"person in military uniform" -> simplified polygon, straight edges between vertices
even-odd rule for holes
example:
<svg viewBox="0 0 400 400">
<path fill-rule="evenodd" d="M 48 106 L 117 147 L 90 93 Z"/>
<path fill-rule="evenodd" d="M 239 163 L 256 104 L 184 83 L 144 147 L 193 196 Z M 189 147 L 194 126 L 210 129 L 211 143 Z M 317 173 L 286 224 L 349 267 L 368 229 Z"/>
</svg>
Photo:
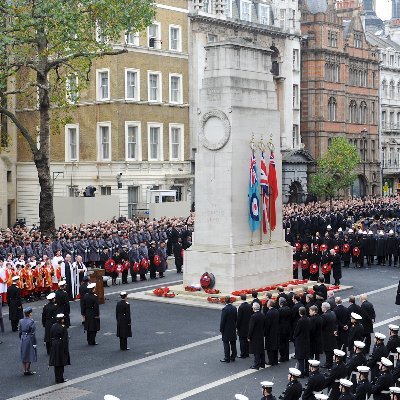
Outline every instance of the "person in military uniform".
<svg viewBox="0 0 400 400">
<path fill-rule="evenodd" d="M 400 346 L 400 338 L 398 335 L 399 330 L 399 326 L 390 323 L 389 328 L 389 338 L 386 347 L 389 355 L 389 359 L 393 362 L 395 357 L 397 358 L 397 352 L 396 348 Z"/>
<path fill-rule="evenodd" d="M 119 337 L 120 343 L 120 350 L 125 351 L 131 349 L 127 347 L 127 338 L 132 337 L 131 320 L 131 316 L 130 305 L 127 301 L 127 292 L 121 292 L 120 294 L 121 300 L 117 304 L 116 309 L 117 331 L 117 337 Z"/>
<path fill-rule="evenodd" d="M 356 400 L 365 400 L 369 398 L 371 390 L 371 385 L 368 379 L 368 375 L 370 370 L 370 368 L 366 366 L 358 366 L 357 369 L 359 376 L 357 384 L 355 390 L 355 396 Z"/>
<path fill-rule="evenodd" d="M 97 345 L 96 340 L 96 335 L 100 328 L 100 321 L 99 302 L 97 296 L 94 292 L 96 285 L 95 283 L 90 283 L 88 286 L 89 292 L 85 295 L 84 299 L 83 310 L 83 315 L 85 319 L 85 323 L 84 326 L 87 333 L 87 341 L 89 345 Z"/>
<path fill-rule="evenodd" d="M 352 311 L 351 316 L 351 324 L 348 335 L 348 345 L 350 356 L 353 354 L 354 350 L 354 342 L 357 341 L 362 341 L 364 338 L 364 329 L 362 324 L 361 323 L 362 317 L 358 314 Z"/>
<path fill-rule="evenodd" d="M 346 379 L 343 378 L 339 380 L 340 388 L 340 395 L 339 400 L 355 400 L 355 396 L 354 395 L 351 391 L 351 388 L 353 384 L 352 382 Z"/>
<path fill-rule="evenodd" d="M 302 386 L 298 379 L 302 374 L 301 371 L 295 368 L 289 368 L 288 381 L 288 383 L 285 390 L 279 398 L 281 400 L 299 400 L 302 394 Z"/>
<path fill-rule="evenodd" d="M 397 360 L 394 369 L 392 370 L 392 374 L 395 382 L 397 382 L 400 378 L 400 347 L 397 347 L 396 350 L 398 354 L 397 355 Z"/>
<path fill-rule="evenodd" d="M 20 289 L 17 285 L 19 280 L 19 276 L 14 276 L 12 279 L 12 284 L 8 287 L 7 292 L 7 302 L 9 309 L 9 319 L 11 322 L 12 331 L 14 332 L 18 331 L 18 324 L 19 320 L 23 318 L 23 311 L 22 306 L 21 293 Z"/>
<path fill-rule="evenodd" d="M 393 377 L 390 371 L 393 365 L 393 364 L 387 357 L 382 357 L 380 360 L 380 375 L 372 382 L 371 391 L 374 400 L 390 400 L 390 394 L 389 389 L 394 383 Z"/>
<path fill-rule="evenodd" d="M 263 381 L 262 383 L 261 381 L 262 392 L 262 396 L 261 400 L 276 400 L 276 398 L 273 394 L 272 396 L 272 390 L 274 383 L 272 382 L 267 381 Z"/>
<path fill-rule="evenodd" d="M 66 365 L 70 365 L 69 344 L 68 332 L 67 327 L 63 324 L 65 323 L 63 314 L 57 314 L 56 317 L 57 322 L 52 325 L 50 332 L 51 344 L 49 361 L 49 365 L 54 367 L 55 378 L 56 384 L 63 383 L 67 381 L 64 377 L 64 368 Z"/>
<path fill-rule="evenodd" d="M 329 400 L 338 400 L 340 396 L 340 389 L 339 380 L 346 377 L 346 366 L 343 361 L 343 359 L 345 356 L 345 352 L 338 349 L 334 349 L 334 362 L 331 369 L 325 376 L 325 388 L 328 388 Z"/>
<path fill-rule="evenodd" d="M 360 341 L 354 341 L 354 349 L 352 354 L 346 364 L 347 376 L 353 383 L 353 389 L 355 390 L 357 378 L 357 368 L 362 365 L 366 365 L 367 361 L 363 351 L 365 347 L 365 343 Z"/>
<path fill-rule="evenodd" d="M 379 363 L 382 357 L 388 357 L 388 352 L 384 343 L 386 336 L 379 332 L 375 332 L 375 344 L 372 353 L 368 359 L 367 364 L 371 369 L 371 381 L 374 381 L 379 373 L 379 367 L 378 363 Z"/>
<path fill-rule="evenodd" d="M 47 353 L 49 356 L 50 352 L 51 342 L 50 332 L 52 325 L 56 322 L 57 308 L 55 301 L 55 293 L 50 293 L 47 297 L 48 303 L 43 307 L 42 314 L 42 326 L 45 328 L 44 341 L 46 348 Z"/>
<path fill-rule="evenodd" d="M 64 316 L 64 324 L 66 328 L 69 328 L 70 324 L 70 307 L 68 295 L 65 289 L 66 282 L 61 280 L 58 284 L 59 288 L 55 293 L 55 302 L 57 306 L 57 314 L 63 314 Z"/>
<path fill-rule="evenodd" d="M 314 359 L 312 360 L 308 360 L 309 368 L 309 377 L 305 388 L 303 393 L 302 400 L 316 400 L 314 393 L 323 390 L 325 382 L 325 377 L 319 372 L 320 361 Z"/>
<path fill-rule="evenodd" d="M 399 387 L 394 386 L 389 388 L 390 394 L 390 400 L 400 400 L 400 387 Z"/>
</svg>

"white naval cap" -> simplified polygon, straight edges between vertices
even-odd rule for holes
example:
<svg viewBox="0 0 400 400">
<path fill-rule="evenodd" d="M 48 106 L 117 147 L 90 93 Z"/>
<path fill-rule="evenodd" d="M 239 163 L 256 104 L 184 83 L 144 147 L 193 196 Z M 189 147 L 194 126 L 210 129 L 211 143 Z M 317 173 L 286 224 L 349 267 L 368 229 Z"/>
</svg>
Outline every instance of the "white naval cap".
<svg viewBox="0 0 400 400">
<path fill-rule="evenodd" d="M 338 230 L 338 232 L 342 232 L 342 228 L 340 227 Z"/>
<path fill-rule="evenodd" d="M 399 387 L 393 386 L 395 387 L 390 387 L 389 389 L 390 393 L 396 394 L 400 394 L 400 387 Z"/>
<path fill-rule="evenodd" d="M 381 364 L 387 367 L 392 367 L 393 365 L 392 361 L 385 357 L 382 357 L 380 363 L 381 361 Z"/>
<path fill-rule="evenodd" d="M 126 291 L 122 291 L 121 293 L 120 291 L 120 296 L 122 297 L 127 295 L 127 292 Z"/>
<path fill-rule="evenodd" d="M 368 373 L 370 371 L 370 367 L 366 366 L 358 366 L 357 369 L 358 372 L 363 373 Z"/>
<path fill-rule="evenodd" d="M 49 300 L 51 300 L 55 298 L 55 293 L 53 292 L 49 294 L 46 298 Z"/>
<path fill-rule="evenodd" d="M 330 224 L 329 226 L 328 224 L 327 229 L 332 229 Z"/>
<path fill-rule="evenodd" d="M 360 230 L 358 230 L 358 234 L 363 234 L 363 232 L 360 228 Z"/>
<path fill-rule="evenodd" d="M 348 231 L 349 233 L 353 233 L 354 232 L 353 229 L 350 228 Z"/>
<path fill-rule="evenodd" d="M 111 395 L 105 395 L 104 398 L 104 400 L 121 400 L 115 396 Z"/>
<path fill-rule="evenodd" d="M 368 231 L 368 235 L 373 235 L 373 231 L 369 230 L 371 231 Z"/>
<path fill-rule="evenodd" d="M 12 281 L 16 281 L 20 279 L 20 277 L 18 276 L 14 276 L 13 278 L 12 276 Z"/>
<path fill-rule="evenodd" d="M 397 347 L 396 349 L 397 353 L 400 353 L 400 347 Z"/>
<path fill-rule="evenodd" d="M 364 230 L 363 233 L 363 235 L 367 235 L 367 231 Z"/>
<path fill-rule="evenodd" d="M 351 313 L 351 318 L 355 319 L 356 320 L 362 320 L 362 316 L 361 316 L 358 314 L 354 312 Z"/>
<path fill-rule="evenodd" d="M 387 327 L 389 327 L 389 330 L 398 331 L 399 331 L 399 326 L 397 325 L 391 324 Z"/>
<path fill-rule="evenodd" d="M 338 349 L 334 349 L 334 354 L 339 357 L 344 357 L 346 353 L 343 351 Z"/>
<path fill-rule="evenodd" d="M 62 280 L 58 282 L 58 286 L 62 286 L 66 285 L 66 281 L 64 281 Z"/>
<path fill-rule="evenodd" d="M 301 371 L 299 369 L 295 368 L 289 368 L 289 372 L 292 376 L 299 377 L 301 376 Z"/>
<path fill-rule="evenodd" d="M 274 384 L 273 382 L 269 381 L 263 381 L 260 383 L 263 388 L 272 388 Z"/>
<path fill-rule="evenodd" d="M 365 343 L 361 341 L 354 341 L 354 347 L 356 347 L 360 349 L 363 349 L 365 347 Z"/>
<path fill-rule="evenodd" d="M 354 383 L 347 379 L 343 379 L 343 378 L 339 380 L 340 384 L 341 385 L 345 387 L 349 387 L 350 388 L 353 384 Z"/>
<path fill-rule="evenodd" d="M 389 234 L 394 234 L 394 231 L 391 229 L 389 232 Z"/>
<path fill-rule="evenodd" d="M 328 395 L 327 395 L 323 393 L 315 393 L 314 396 L 317 400 L 326 400 L 328 399 Z"/>
<path fill-rule="evenodd" d="M 244 396 L 246 395 L 239 394 L 235 394 L 235 400 L 249 400 L 248 397 Z"/>
<path fill-rule="evenodd" d="M 379 332 L 376 332 L 375 334 L 375 338 L 382 340 L 386 339 L 386 335 L 383 334 Z"/>
<path fill-rule="evenodd" d="M 379 235 L 382 236 L 384 235 L 384 233 L 381 229 L 381 231 L 379 231 Z"/>
<path fill-rule="evenodd" d="M 91 283 L 86 286 L 88 287 L 86 288 L 91 289 L 96 287 L 96 283 Z"/>
<path fill-rule="evenodd" d="M 312 359 L 313 360 L 308 360 L 309 365 L 313 367 L 318 367 L 320 365 L 320 361 Z"/>
<path fill-rule="evenodd" d="M 64 314 L 62 313 L 58 314 L 56 316 L 57 319 L 61 319 L 64 318 Z"/>
</svg>

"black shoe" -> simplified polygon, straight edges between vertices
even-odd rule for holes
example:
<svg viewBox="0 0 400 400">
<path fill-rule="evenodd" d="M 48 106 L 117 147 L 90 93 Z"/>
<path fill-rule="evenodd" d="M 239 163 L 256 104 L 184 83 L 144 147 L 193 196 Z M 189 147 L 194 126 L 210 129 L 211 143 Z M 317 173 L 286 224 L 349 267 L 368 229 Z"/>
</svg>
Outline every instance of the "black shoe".
<svg viewBox="0 0 400 400">
<path fill-rule="evenodd" d="M 239 355 L 238 358 L 242 359 L 247 358 L 247 356 L 241 355 Z"/>
<path fill-rule="evenodd" d="M 64 383 L 68 381 L 68 379 L 62 379 L 64 380 L 60 383 Z"/>
<path fill-rule="evenodd" d="M 261 364 L 260 367 L 262 368 L 266 368 L 267 365 L 271 365 L 269 364 Z"/>
<path fill-rule="evenodd" d="M 235 358 L 231 358 L 230 360 L 231 362 L 235 362 Z"/>
<path fill-rule="evenodd" d="M 23 375 L 30 376 L 36 374 L 36 372 L 34 371 L 28 371 L 23 373 L 25 374 Z"/>
<path fill-rule="evenodd" d="M 222 359 L 221 358 L 220 362 L 225 363 L 230 363 L 230 360 Z"/>
<path fill-rule="evenodd" d="M 252 369 L 259 370 L 259 367 L 257 367 L 253 365 L 249 368 Z"/>
</svg>

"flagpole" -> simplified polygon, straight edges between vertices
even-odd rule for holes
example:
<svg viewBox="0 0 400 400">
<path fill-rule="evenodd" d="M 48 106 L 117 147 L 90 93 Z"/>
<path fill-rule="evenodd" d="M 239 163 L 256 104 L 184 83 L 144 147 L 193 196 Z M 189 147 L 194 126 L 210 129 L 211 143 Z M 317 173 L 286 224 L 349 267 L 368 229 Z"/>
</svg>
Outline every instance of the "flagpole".
<svg viewBox="0 0 400 400">
<path fill-rule="evenodd" d="M 263 188 L 261 184 L 260 185 L 260 213 L 259 213 L 261 218 L 260 222 L 260 245 L 264 244 L 263 243 L 263 221 L 264 211 L 263 213 L 264 207 L 264 199 Z M 263 140 L 262 136 L 258 145 L 259 149 L 260 149 L 262 154 L 265 153 L 265 145 L 263 141 Z"/>
<path fill-rule="evenodd" d="M 254 133 L 252 133 L 252 138 L 249 145 L 252 152 L 252 156 L 253 156 L 255 149 L 255 140 Z M 254 244 L 253 240 L 254 232 L 252 228 L 251 230 L 251 235 L 250 246 L 253 246 Z"/>
<path fill-rule="evenodd" d="M 271 185 L 269 185 L 269 194 L 268 211 L 269 219 L 268 217 L 269 229 L 269 243 L 271 243 L 272 239 L 271 219 L 271 201 L 273 190 L 271 187 Z M 268 147 L 270 151 L 270 156 L 271 158 L 271 154 L 274 150 L 274 146 L 272 140 L 272 133 L 270 136 L 270 139 L 268 143 Z"/>
</svg>

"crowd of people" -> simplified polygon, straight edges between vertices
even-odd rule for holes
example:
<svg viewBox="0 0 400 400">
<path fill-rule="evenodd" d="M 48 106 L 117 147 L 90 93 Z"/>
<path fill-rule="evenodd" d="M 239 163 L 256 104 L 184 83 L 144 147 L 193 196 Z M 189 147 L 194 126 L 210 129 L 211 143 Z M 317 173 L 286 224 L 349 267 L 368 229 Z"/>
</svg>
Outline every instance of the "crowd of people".
<svg viewBox="0 0 400 400">
<path fill-rule="evenodd" d="M 43 236 L 36 227 L 30 228 L 18 225 L 11 229 L 6 229 L 0 233 L 0 296 L 5 304 L 7 288 L 11 286 L 13 278 L 17 276 L 22 298 L 28 302 L 33 301 L 45 296 L 56 289 L 60 280 L 65 279 L 70 300 L 77 298 L 79 291 L 79 286 L 89 267 L 98 267 L 105 268 L 107 274 L 111 276 L 114 285 L 119 274 L 122 278 L 122 283 L 127 283 L 127 276 L 131 275 L 132 281 L 145 280 L 148 273 L 151 279 L 162 278 L 168 266 L 167 258 L 174 255 L 177 272 L 182 273 L 183 251 L 192 245 L 193 215 L 188 218 L 164 218 L 159 220 L 137 219 L 130 220 L 122 219 L 78 226 L 72 225 L 61 225 L 54 238 Z"/>
<path fill-rule="evenodd" d="M 258 369 L 289 361 L 289 341 L 293 342 L 295 351 L 293 356 L 297 361 L 296 368 L 289 368 L 289 380 L 286 390 L 279 398 L 283 400 L 323 400 L 366 400 L 372 395 L 375 400 L 389 400 L 392 392 L 397 396 L 400 392 L 400 388 L 394 388 L 400 378 L 400 348 L 399 325 L 389 324 L 388 339 L 384 333 L 374 331 L 375 313 L 374 306 L 369 302 L 366 294 L 360 295 L 360 305 L 352 295 L 346 308 L 342 299 L 327 289 L 322 275 L 312 294 L 308 293 L 306 286 L 301 294 L 294 293 L 292 286 L 278 289 L 279 294 L 275 302 L 268 293 L 264 306 L 256 291 L 250 304 L 246 299 L 246 295 L 241 296 L 243 301 L 237 310 L 231 303 L 229 296 L 225 300 L 227 304 L 221 312 L 220 330 L 224 347 L 224 357 L 220 362 L 229 363 L 234 362 L 236 358 L 248 358 L 251 354 L 255 357 L 251 369 Z M 263 382 L 263 400 L 271 400 L 273 383 Z M 239 337 L 240 354 L 237 355 L 236 338 Z M 304 388 L 298 380 L 305 377 L 307 381 Z M 323 353 L 325 361 L 322 366 L 319 359 Z M 371 347 L 371 335 L 374 335 L 374 345 Z M 246 399 L 242 394 L 236 399 Z M 328 391 L 328 396 L 323 393 L 324 389 Z"/>
</svg>

